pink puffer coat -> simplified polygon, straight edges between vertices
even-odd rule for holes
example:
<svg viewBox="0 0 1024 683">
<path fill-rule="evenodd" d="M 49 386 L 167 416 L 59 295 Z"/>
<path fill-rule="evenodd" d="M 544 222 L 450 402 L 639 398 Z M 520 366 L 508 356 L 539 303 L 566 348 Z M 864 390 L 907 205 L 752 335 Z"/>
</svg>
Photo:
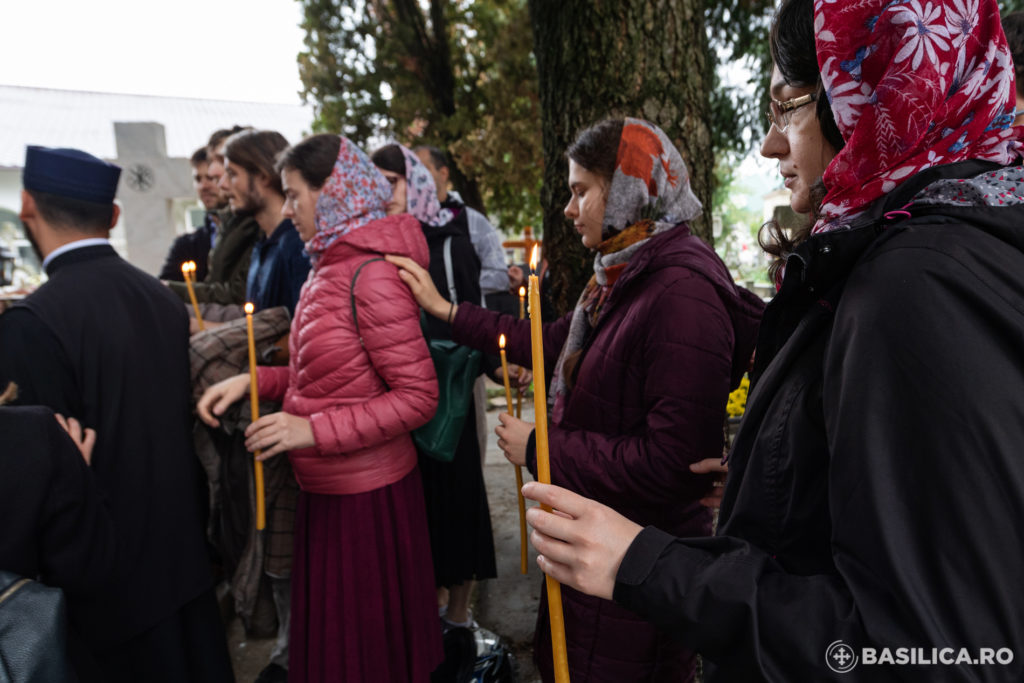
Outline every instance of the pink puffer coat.
<svg viewBox="0 0 1024 683">
<path fill-rule="evenodd" d="M 436 411 L 438 392 L 435 372 L 419 323 L 419 308 L 405 284 L 399 279 L 396 267 L 381 260 L 370 263 L 361 269 L 355 288 L 360 330 L 366 347 L 362 349 L 356 331 L 350 299 L 351 279 L 361 264 L 384 253 L 408 256 L 426 268 L 429 259 L 427 245 L 417 219 L 405 214 L 379 219 L 338 238 L 322 255 L 302 289 L 291 328 L 290 347 L 291 358 L 289 368 L 259 367 L 258 374 L 260 397 L 283 401 L 282 411 L 310 418 L 316 446 L 289 453 L 297 480 L 304 491 L 322 494 L 354 494 L 376 489 L 398 481 L 413 469 L 418 458 L 409 432 L 427 422 Z"/>
</svg>

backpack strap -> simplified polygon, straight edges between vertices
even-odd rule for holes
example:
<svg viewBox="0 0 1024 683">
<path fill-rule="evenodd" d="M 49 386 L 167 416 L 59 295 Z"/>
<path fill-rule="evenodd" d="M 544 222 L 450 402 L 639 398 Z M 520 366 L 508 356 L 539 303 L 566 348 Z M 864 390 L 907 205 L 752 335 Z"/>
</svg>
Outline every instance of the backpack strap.
<svg viewBox="0 0 1024 683">
<path fill-rule="evenodd" d="M 451 245 L 453 237 L 450 235 L 444 240 L 443 250 L 443 254 L 446 278 L 448 286 L 450 303 L 458 303 L 457 298 L 457 292 L 455 284 L 451 253 Z"/>
<path fill-rule="evenodd" d="M 375 261 L 383 261 L 383 257 L 376 257 L 367 260 L 360 264 L 356 270 L 352 278 L 350 288 L 350 302 L 357 335 L 359 340 L 360 346 L 365 350 L 365 344 L 359 327 L 355 294 L 355 287 L 357 279 L 361 271 L 366 265 Z"/>
</svg>

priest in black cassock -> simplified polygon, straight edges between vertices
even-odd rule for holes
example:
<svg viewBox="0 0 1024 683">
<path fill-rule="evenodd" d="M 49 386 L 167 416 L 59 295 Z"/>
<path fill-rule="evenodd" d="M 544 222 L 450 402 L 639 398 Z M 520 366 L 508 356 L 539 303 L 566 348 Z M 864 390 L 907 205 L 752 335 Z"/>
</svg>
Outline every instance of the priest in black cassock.
<svg viewBox="0 0 1024 683">
<path fill-rule="evenodd" d="M 19 403 L 45 405 L 97 431 L 91 466 L 101 490 L 106 494 L 115 532 L 116 554 L 109 588 L 87 598 L 69 598 L 68 610 L 73 636 L 85 642 L 84 654 L 76 664 L 84 681 L 122 682 L 219 683 L 233 680 L 224 632 L 215 600 L 203 528 L 206 497 L 201 471 L 192 447 L 188 354 L 188 317 L 179 300 L 155 279 L 120 259 L 107 239 L 120 211 L 113 201 L 121 169 L 78 150 L 28 147 L 24 169 L 21 219 L 50 279 L 33 294 L 0 316 L 0 386 L 14 380 L 20 388 Z"/>
</svg>

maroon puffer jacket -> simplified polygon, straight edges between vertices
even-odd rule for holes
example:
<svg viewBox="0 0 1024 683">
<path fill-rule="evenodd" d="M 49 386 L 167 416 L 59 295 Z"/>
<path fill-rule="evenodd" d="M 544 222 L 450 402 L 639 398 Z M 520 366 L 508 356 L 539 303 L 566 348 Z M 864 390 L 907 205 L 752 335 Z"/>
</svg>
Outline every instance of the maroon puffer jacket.
<svg viewBox="0 0 1024 683">
<path fill-rule="evenodd" d="M 341 237 L 324 252 L 301 291 L 290 335 L 290 364 L 288 368 L 259 367 L 258 376 L 261 398 L 283 400 L 282 411 L 310 418 L 316 446 L 289 452 L 295 476 L 303 490 L 323 494 L 352 494 L 376 489 L 398 481 L 413 469 L 418 459 L 409 432 L 427 422 L 436 411 L 438 392 L 434 368 L 420 327 L 418 306 L 393 265 L 379 260 L 368 264 L 359 273 L 355 289 L 360 330 L 366 349 L 360 347 L 349 296 L 353 276 L 361 264 L 384 253 L 406 255 L 426 268 L 429 260 L 427 245 L 418 221 L 406 214 L 379 219 Z"/>
<path fill-rule="evenodd" d="M 710 512 L 697 502 L 710 487 L 710 477 L 691 474 L 689 465 L 704 458 L 721 457 L 728 392 L 739 382 L 752 354 L 763 304 L 754 294 L 735 286 L 720 259 L 683 224 L 653 237 L 636 253 L 612 289 L 578 367 L 577 382 L 567 398 L 563 420 L 548 430 L 552 482 L 604 503 L 641 525 L 654 525 L 677 536 L 707 536 L 710 532 Z M 685 680 L 693 660 L 678 641 L 617 604 L 562 587 L 570 670 L 573 683 Z M 498 334 L 506 334 L 509 362 L 531 366 L 529 323 L 461 303 L 453 323 L 454 340 L 495 354 Z M 570 314 L 544 327 L 545 366 L 548 378 L 568 334 Z M 546 602 L 542 601 L 534 650 L 545 680 L 551 680 L 551 649 Z M 530 452 L 527 463 L 535 474 L 535 458 Z"/>
</svg>

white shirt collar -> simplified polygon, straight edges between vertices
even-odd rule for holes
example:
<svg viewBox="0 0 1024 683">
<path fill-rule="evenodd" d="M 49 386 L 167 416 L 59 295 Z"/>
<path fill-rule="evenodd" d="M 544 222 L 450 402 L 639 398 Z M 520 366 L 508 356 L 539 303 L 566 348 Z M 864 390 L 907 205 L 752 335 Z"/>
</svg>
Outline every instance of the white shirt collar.
<svg viewBox="0 0 1024 683">
<path fill-rule="evenodd" d="M 53 251 L 43 260 L 42 265 L 44 272 L 50 263 L 57 257 L 70 251 L 91 246 L 104 245 L 110 245 L 109 239 L 103 238 L 87 238 L 68 243 L 59 247 Z"/>
</svg>

